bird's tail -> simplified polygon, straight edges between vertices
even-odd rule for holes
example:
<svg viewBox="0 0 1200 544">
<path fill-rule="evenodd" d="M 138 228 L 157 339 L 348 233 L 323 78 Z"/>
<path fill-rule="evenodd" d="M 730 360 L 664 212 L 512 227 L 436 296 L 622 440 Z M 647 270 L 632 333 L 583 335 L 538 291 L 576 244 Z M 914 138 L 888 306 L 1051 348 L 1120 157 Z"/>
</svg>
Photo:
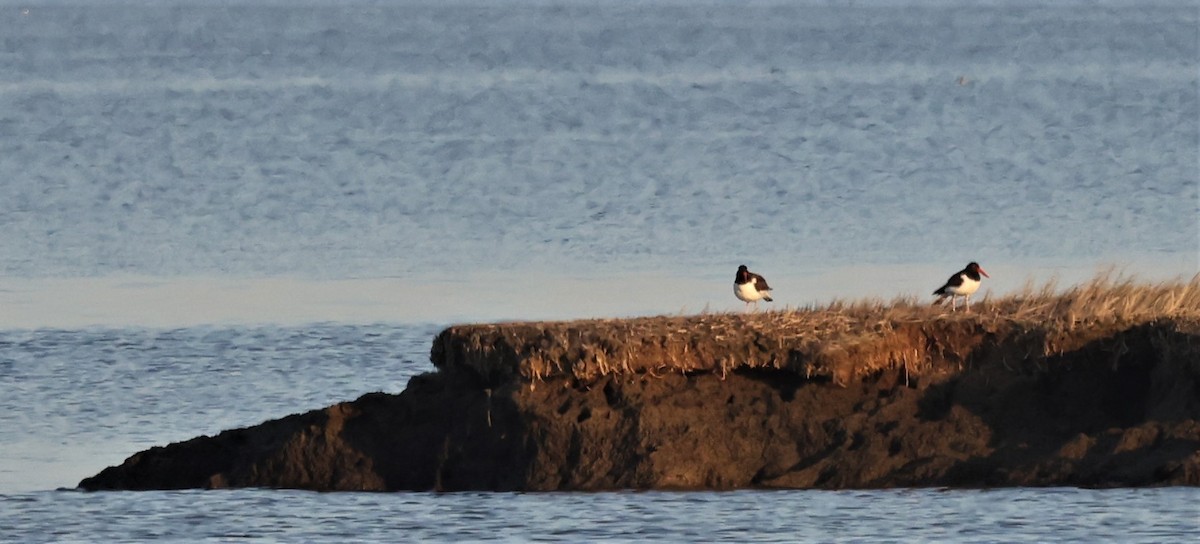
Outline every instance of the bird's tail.
<svg viewBox="0 0 1200 544">
<path fill-rule="evenodd" d="M 763 300 L 770 302 L 774 301 L 773 300 L 769 295 L 764 295 L 763 298 Z"/>
</svg>

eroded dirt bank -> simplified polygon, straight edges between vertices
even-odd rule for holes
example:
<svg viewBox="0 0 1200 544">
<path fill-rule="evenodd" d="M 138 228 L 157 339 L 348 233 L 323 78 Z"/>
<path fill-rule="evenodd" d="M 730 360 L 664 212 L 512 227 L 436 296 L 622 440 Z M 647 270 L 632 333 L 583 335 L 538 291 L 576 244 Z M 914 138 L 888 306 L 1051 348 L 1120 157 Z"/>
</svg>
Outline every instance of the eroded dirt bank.
<svg viewBox="0 0 1200 544">
<path fill-rule="evenodd" d="M 451 328 L 435 339 L 432 357 L 439 371 L 415 378 L 400 395 L 372 394 L 328 408 L 144 451 L 79 483 L 84 490 L 259 487 L 329 490 L 534 490 L 793 488 L 864 488 L 906 486 L 1111 486 L 1200 485 L 1200 321 L 1190 318 L 1120 321 L 1057 328 L 1029 321 L 959 316 L 928 319 L 859 320 L 843 327 L 806 324 L 764 328 L 741 316 L 547 324 L 513 324 Z M 787 333 L 801 326 L 817 335 Z"/>
</svg>

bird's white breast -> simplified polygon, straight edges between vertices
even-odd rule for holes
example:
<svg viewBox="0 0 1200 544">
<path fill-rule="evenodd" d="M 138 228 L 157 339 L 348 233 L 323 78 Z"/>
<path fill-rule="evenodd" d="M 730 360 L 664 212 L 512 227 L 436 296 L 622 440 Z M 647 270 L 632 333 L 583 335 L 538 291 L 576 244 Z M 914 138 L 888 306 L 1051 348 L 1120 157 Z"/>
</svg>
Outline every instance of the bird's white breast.
<svg viewBox="0 0 1200 544">
<path fill-rule="evenodd" d="M 753 281 L 742 284 L 734 283 L 734 292 L 736 297 L 740 300 L 747 302 L 755 302 L 763 298 L 763 294 L 756 289 Z"/>
<path fill-rule="evenodd" d="M 964 275 L 962 278 L 963 281 L 961 285 L 954 287 L 954 286 L 947 288 L 947 291 L 955 295 L 971 295 L 977 291 L 982 281 L 972 279 Z"/>
</svg>

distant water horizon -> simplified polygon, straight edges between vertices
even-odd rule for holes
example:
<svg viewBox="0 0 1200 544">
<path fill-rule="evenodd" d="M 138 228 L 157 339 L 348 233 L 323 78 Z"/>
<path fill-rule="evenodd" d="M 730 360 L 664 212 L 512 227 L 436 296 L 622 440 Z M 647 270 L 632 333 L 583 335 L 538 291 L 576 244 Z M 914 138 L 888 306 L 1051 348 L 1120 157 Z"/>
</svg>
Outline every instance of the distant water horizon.
<svg viewBox="0 0 1200 544">
<path fill-rule="evenodd" d="M 177 277 L 121 275 L 86 278 L 0 278 L 0 329 L 119 327 L 185 327 L 207 325 L 299 325 L 325 323 L 370 324 L 444 323 L 559 320 L 689 314 L 745 310 L 732 294 L 733 263 L 721 270 L 679 271 L 558 271 L 545 269 L 499 272 L 430 273 L 417 277 L 333 279 L 278 277 L 183 276 Z M 882 264 L 808 268 L 801 270 L 775 269 L 768 263 L 754 263 L 754 269 L 769 277 L 777 302 L 760 304 L 760 310 L 800 309 L 842 300 L 911 298 L 933 302 L 929 293 L 964 263 Z M 1200 271 L 1200 265 L 1189 255 L 1166 255 L 1097 263 L 1026 260 L 1018 263 L 988 262 L 984 267 L 991 274 L 975 298 L 1004 296 L 1029 286 L 1038 287 L 1052 283 L 1062 290 L 1106 274 L 1146 282 L 1188 280 Z"/>
<path fill-rule="evenodd" d="M 718 278 L 743 262 L 770 275 L 801 275 L 831 268 L 929 264 L 948 274 L 970 260 L 996 265 L 1043 261 L 1070 269 L 1147 256 L 1189 256 L 1200 267 L 1200 90 L 1193 4 L 1073 3 L 1047 6 L 934 2 L 644 2 L 597 5 L 586 2 L 323 2 L 115 2 L 97 1 L 16 7 L 0 18 L 0 180 L 0 278 L 199 277 L 320 279 L 486 277 L 551 279 L 579 274 Z"/>
</svg>

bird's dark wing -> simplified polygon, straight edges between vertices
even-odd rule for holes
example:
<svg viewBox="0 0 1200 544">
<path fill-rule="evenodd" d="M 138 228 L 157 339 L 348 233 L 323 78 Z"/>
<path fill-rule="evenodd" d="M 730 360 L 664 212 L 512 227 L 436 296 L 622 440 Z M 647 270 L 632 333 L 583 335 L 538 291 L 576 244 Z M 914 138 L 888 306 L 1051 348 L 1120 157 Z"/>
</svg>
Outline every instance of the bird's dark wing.
<svg viewBox="0 0 1200 544">
<path fill-rule="evenodd" d="M 938 295 L 946 294 L 946 289 L 953 287 L 957 287 L 963 285 L 963 272 L 959 272 L 950 277 L 944 285 L 936 290 L 933 294 Z"/>
</svg>

